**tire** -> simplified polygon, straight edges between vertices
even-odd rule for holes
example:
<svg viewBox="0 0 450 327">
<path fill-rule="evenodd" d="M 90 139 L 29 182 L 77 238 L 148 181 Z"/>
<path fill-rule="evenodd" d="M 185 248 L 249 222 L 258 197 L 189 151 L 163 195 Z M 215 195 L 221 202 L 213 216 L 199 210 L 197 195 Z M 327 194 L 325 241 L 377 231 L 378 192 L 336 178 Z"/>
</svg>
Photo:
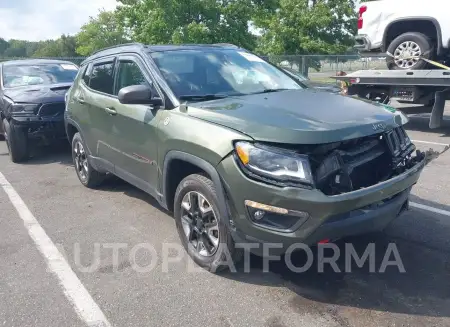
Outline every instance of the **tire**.
<svg viewBox="0 0 450 327">
<path fill-rule="evenodd" d="M 29 152 L 28 150 L 29 144 L 27 132 L 24 128 L 20 128 L 11 123 L 7 120 L 3 118 L 3 126 L 5 141 L 6 141 L 10 156 L 12 162 L 19 163 L 25 161 L 29 156 Z"/>
<path fill-rule="evenodd" d="M 3 119 L 0 114 L 0 141 L 4 141 L 5 140 L 4 131 L 4 126 Z"/>
<path fill-rule="evenodd" d="M 101 173 L 95 170 L 89 162 L 89 158 L 86 151 L 85 152 L 86 147 L 84 142 L 80 134 L 76 133 L 72 140 L 72 155 L 73 161 L 78 178 L 82 184 L 86 187 L 90 188 L 94 188 L 98 186 L 105 180 L 106 174 Z"/>
<path fill-rule="evenodd" d="M 390 44 L 387 50 L 388 53 L 394 55 L 394 56 L 399 53 L 397 50 L 400 46 L 406 42 L 413 42 L 416 46 L 409 48 L 413 50 L 415 49 L 419 50 L 422 57 L 428 59 L 433 60 L 435 57 L 435 51 L 434 47 L 430 38 L 425 35 L 421 33 L 415 32 L 409 32 L 401 35 L 394 39 Z M 393 70 L 403 70 L 407 69 L 416 70 L 425 69 L 428 65 L 428 63 L 422 60 L 415 61 L 409 60 L 405 60 L 402 62 L 406 65 L 403 67 L 399 66 L 391 56 L 387 56 L 386 61 L 388 69 Z"/>
<path fill-rule="evenodd" d="M 219 202 L 213 182 L 208 178 L 202 175 L 196 174 L 188 176 L 181 181 L 176 190 L 174 201 L 174 213 L 177 230 L 183 246 L 195 263 L 206 270 L 215 273 L 231 267 L 226 263 L 232 261 L 234 266 L 241 260 L 243 252 L 242 249 L 237 249 L 230 232 L 219 212 Z M 211 227 L 216 221 L 216 226 L 211 228 L 214 240 L 217 234 L 217 246 L 211 241 L 206 232 L 200 236 L 191 230 L 190 234 L 187 229 L 192 227 L 184 217 L 188 216 L 188 211 L 183 205 L 182 202 L 190 197 L 200 199 L 199 195 L 208 202 L 203 204 L 203 208 L 210 208 L 209 213 L 205 214 L 203 222 L 207 222 Z M 203 247 L 199 245 L 198 239 L 203 239 Z M 188 240 L 188 234 L 192 235 L 192 241 Z M 192 223 L 196 220 L 190 218 L 194 216 L 189 216 Z M 194 209 L 200 214 L 201 210 Z M 211 251 L 208 253 L 208 247 Z"/>
</svg>

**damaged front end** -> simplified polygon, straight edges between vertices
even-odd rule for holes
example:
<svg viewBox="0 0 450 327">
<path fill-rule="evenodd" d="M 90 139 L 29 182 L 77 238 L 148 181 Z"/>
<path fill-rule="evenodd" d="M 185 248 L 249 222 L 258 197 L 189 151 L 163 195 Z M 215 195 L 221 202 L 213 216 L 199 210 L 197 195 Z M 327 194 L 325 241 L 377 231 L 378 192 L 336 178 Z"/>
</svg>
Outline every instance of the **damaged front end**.
<svg viewBox="0 0 450 327">
<path fill-rule="evenodd" d="M 320 189 L 325 194 L 331 196 L 350 192 L 372 186 L 401 174 L 425 159 L 425 153 L 418 151 L 405 132 L 404 128 L 400 126 L 387 132 L 351 140 L 316 146 L 308 151 L 316 188 Z"/>
</svg>

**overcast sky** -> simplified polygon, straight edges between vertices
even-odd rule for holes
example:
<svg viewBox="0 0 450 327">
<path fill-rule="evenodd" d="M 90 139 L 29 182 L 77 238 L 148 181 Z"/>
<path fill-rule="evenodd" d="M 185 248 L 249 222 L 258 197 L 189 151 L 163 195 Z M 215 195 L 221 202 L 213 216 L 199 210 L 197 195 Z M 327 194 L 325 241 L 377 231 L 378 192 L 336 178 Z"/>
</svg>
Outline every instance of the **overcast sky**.
<svg viewBox="0 0 450 327">
<path fill-rule="evenodd" d="M 0 0 L 0 37 L 7 40 L 12 39 L 20 39 L 33 41 L 58 38 L 62 34 L 73 34 L 77 33 L 81 26 L 88 21 L 89 16 L 96 16 L 100 8 L 109 10 L 114 8 L 116 4 L 116 0 Z"/>
</svg>

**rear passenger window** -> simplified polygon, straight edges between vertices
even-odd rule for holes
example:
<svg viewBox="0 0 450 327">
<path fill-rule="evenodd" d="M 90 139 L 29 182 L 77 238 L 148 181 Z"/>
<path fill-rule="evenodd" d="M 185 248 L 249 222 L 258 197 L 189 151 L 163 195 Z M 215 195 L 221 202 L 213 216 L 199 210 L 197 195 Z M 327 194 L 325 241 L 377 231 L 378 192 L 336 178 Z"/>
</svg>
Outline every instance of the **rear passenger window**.
<svg viewBox="0 0 450 327">
<path fill-rule="evenodd" d="M 108 94 L 113 94 L 114 74 L 114 62 L 104 63 L 94 65 L 92 71 L 90 75 L 90 81 L 89 86 L 94 90 Z"/>
</svg>

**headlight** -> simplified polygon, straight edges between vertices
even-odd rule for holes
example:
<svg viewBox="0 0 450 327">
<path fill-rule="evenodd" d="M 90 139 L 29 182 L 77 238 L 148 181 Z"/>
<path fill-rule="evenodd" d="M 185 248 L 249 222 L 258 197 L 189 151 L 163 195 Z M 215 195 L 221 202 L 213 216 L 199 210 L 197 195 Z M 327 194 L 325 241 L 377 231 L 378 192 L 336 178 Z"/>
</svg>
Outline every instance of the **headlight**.
<svg viewBox="0 0 450 327">
<path fill-rule="evenodd" d="M 18 112 L 34 112 L 34 110 L 38 108 L 38 104 L 20 103 L 14 103 L 11 108 L 11 112 L 17 113 Z"/>
<path fill-rule="evenodd" d="M 235 145 L 236 153 L 242 165 L 254 174 L 278 181 L 279 182 L 294 182 L 306 184 L 313 184 L 313 180 L 309 161 L 307 156 L 301 155 L 286 150 L 271 147 L 254 145 L 247 142 L 237 142 Z"/>
</svg>

